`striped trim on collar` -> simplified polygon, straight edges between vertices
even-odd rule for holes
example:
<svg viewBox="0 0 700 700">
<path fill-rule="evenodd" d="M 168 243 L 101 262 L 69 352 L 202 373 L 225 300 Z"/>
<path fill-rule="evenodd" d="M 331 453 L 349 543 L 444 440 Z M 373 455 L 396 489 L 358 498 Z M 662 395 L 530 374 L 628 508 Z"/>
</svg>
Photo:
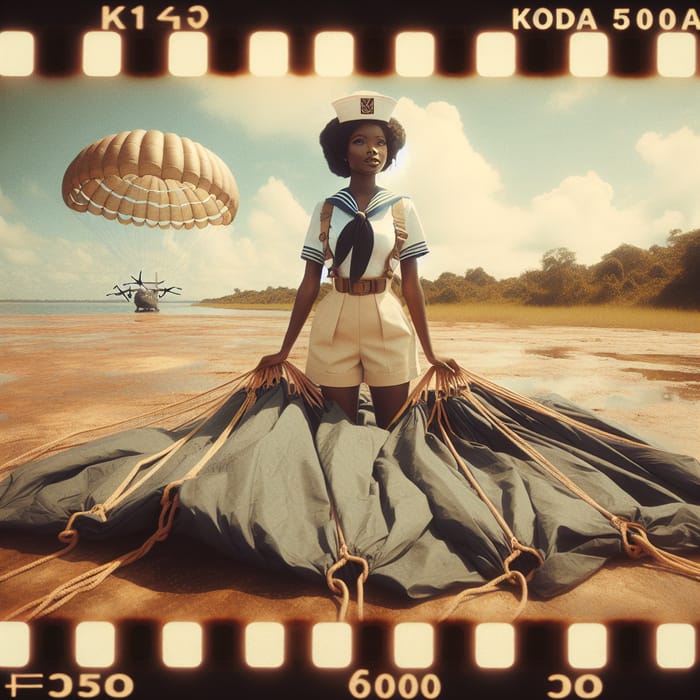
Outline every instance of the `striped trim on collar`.
<svg viewBox="0 0 700 700">
<path fill-rule="evenodd" d="M 403 198 L 403 195 L 396 194 L 382 187 L 371 199 L 365 211 L 365 213 L 368 218 L 384 210 L 395 202 Z M 355 199 L 348 188 L 344 188 L 330 197 L 326 199 L 349 215 L 354 217 L 359 210 L 357 203 Z"/>
</svg>

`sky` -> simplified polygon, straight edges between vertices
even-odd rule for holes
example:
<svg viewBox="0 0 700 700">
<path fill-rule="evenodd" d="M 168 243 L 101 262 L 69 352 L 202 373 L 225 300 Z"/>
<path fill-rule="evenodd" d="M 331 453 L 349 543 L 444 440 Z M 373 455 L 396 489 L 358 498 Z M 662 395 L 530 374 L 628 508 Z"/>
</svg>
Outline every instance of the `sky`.
<svg viewBox="0 0 700 700">
<path fill-rule="evenodd" d="M 540 266 L 543 253 L 562 246 L 574 251 L 578 262 L 590 265 L 622 243 L 639 246 L 664 245 L 671 230 L 700 228 L 700 96 L 694 79 L 654 78 L 416 78 L 224 77 L 211 75 L 198 78 L 7 78 L 0 80 L 0 299 L 103 299 L 106 293 L 143 269 L 144 279 L 157 276 L 183 288 L 183 299 L 218 297 L 238 290 L 298 285 L 304 271 L 300 251 L 314 204 L 347 184 L 328 170 L 317 140 L 321 129 L 334 115 L 330 100 L 363 88 L 397 97 L 396 117 L 407 130 L 407 144 L 394 165 L 378 183 L 413 198 L 426 232 L 430 253 L 420 260 L 420 274 L 426 279 L 479 267 L 500 280 Z M 217 153 L 231 168 L 240 192 L 240 208 L 232 225 L 199 231 L 163 232 L 107 223 L 102 217 L 70 211 L 61 198 L 61 181 L 67 165 L 86 146 L 105 135 L 136 128 L 170 131 L 191 138 Z"/>
</svg>

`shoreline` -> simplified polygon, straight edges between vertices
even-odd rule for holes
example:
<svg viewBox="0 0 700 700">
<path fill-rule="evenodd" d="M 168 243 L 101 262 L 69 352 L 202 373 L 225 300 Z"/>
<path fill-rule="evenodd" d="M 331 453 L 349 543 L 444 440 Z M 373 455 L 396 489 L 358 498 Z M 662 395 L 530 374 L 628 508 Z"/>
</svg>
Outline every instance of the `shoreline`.
<svg viewBox="0 0 700 700">
<path fill-rule="evenodd" d="M 547 327 L 634 328 L 642 330 L 653 330 L 700 333 L 700 312 L 680 309 L 660 309 L 649 307 L 611 306 L 537 307 L 533 306 L 474 302 L 476 303 L 432 304 L 426 306 L 429 322 L 480 323 L 503 324 L 518 328 L 542 326 Z M 239 304 L 208 302 L 194 302 L 193 306 L 204 308 L 256 311 L 291 311 L 293 304 Z"/>
</svg>

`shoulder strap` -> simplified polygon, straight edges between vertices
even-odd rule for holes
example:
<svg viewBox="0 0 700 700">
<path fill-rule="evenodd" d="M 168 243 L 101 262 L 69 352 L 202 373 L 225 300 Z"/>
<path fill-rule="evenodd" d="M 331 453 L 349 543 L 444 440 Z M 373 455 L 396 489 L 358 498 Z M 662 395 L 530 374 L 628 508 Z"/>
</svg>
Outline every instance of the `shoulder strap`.
<svg viewBox="0 0 700 700">
<path fill-rule="evenodd" d="M 387 259 L 384 272 L 384 276 L 390 279 L 393 275 L 393 270 L 391 264 L 392 260 L 399 260 L 401 250 L 408 236 L 406 229 L 404 198 L 401 198 L 392 204 L 392 213 L 394 225 L 395 237 L 395 243 L 393 248 Z"/>
<path fill-rule="evenodd" d="M 333 256 L 329 244 L 329 232 L 331 216 L 332 216 L 333 204 L 326 199 L 323 203 L 320 214 L 320 230 L 319 239 L 323 245 L 324 261 L 332 260 Z"/>
</svg>

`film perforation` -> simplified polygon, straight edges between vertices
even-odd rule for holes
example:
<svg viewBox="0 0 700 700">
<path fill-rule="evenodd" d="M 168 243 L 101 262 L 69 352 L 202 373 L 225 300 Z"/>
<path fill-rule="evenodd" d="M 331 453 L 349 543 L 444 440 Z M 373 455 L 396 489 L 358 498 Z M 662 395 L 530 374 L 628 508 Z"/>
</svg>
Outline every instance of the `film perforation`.
<svg viewBox="0 0 700 700">
<path fill-rule="evenodd" d="M 373 26 L 346 31 L 352 46 L 340 75 L 388 76 L 393 74 L 419 78 L 433 75 L 451 77 L 561 76 L 568 74 L 584 77 L 643 77 L 650 76 L 689 77 L 697 74 L 696 38 L 692 33 L 673 31 L 651 32 L 631 27 L 626 31 L 513 32 L 507 29 L 476 32 L 464 27 L 442 27 L 427 31 L 399 30 L 391 32 Z M 339 30 L 335 27 L 319 27 L 313 31 L 301 26 L 272 27 L 207 27 L 200 31 L 187 30 L 169 31 L 164 27 L 146 27 L 136 32 L 111 32 L 120 39 L 121 68 L 114 73 L 139 77 L 156 77 L 169 74 L 188 76 L 209 73 L 233 77 L 244 74 L 271 75 L 325 75 L 314 41 L 319 35 Z M 60 77 L 80 74 L 84 50 L 83 37 L 88 32 L 98 43 L 101 32 L 93 28 L 81 34 L 59 27 L 32 31 L 35 58 L 30 72 L 39 76 Z M 255 63 L 263 58 L 272 68 L 257 69 Z M 178 59 L 185 68 L 181 73 L 171 66 Z M 255 37 L 265 37 L 266 42 L 256 49 Z M 0 71 L 5 76 L 15 75 L 10 68 Z M 188 48 L 186 44 L 196 42 L 206 46 Z M 196 60 L 202 65 L 201 71 L 191 68 Z"/>
<path fill-rule="evenodd" d="M 31 654 L 22 663 L 7 665 L 0 658 L 0 680 L 17 698 L 41 687 L 59 696 L 72 688 L 97 689 L 106 697 L 144 697 L 138 690 L 143 687 L 174 687 L 188 693 L 236 688 L 272 697 L 278 684 L 336 695 L 345 688 L 351 697 L 417 697 L 413 690 L 420 689 L 424 697 L 457 698 L 466 690 L 502 698 L 517 688 L 529 688 L 536 697 L 564 698 L 625 697 L 632 678 L 650 692 L 664 692 L 665 697 L 682 699 L 700 674 L 695 649 L 698 628 L 682 624 L 675 637 L 680 650 L 692 646 L 692 665 L 680 663 L 665 670 L 659 658 L 674 646 L 659 641 L 659 631 L 668 626 L 630 621 L 601 624 L 585 623 L 522 622 L 517 624 L 473 622 L 423 623 L 308 623 L 301 621 L 282 623 L 249 623 L 221 620 L 199 623 L 128 620 L 116 623 L 113 645 L 97 654 L 113 656 L 110 664 L 81 663 L 77 631 L 81 625 L 58 620 L 43 620 L 29 624 Z M 605 660 L 602 665 L 597 662 L 574 663 L 569 657 L 572 630 L 594 627 L 603 629 Z M 251 658 L 246 640 L 250 629 L 262 630 L 266 625 L 279 628 L 282 653 L 278 663 L 261 663 L 260 650 L 274 638 L 258 636 L 256 658 Z M 401 649 L 396 647 L 396 632 L 403 627 L 408 632 L 423 629 L 426 634 L 413 638 L 412 662 L 403 663 Z M 339 656 L 334 649 L 323 648 L 321 657 L 333 659 L 330 664 L 318 663 L 318 649 L 314 649 L 315 628 L 345 630 L 342 636 L 324 634 L 315 642 L 342 648 Z M 186 662 L 173 664 L 166 642 L 168 626 L 183 634 L 172 638 Z M 84 645 L 99 643 L 86 637 Z M 584 638 L 583 655 L 589 657 Z M 410 644 L 410 633 L 402 642 Z"/>
<path fill-rule="evenodd" d="M 278 638 L 282 654 L 280 666 L 312 666 L 315 627 L 342 628 L 348 632 L 342 636 L 322 634 L 315 644 L 350 644 L 352 665 L 373 664 L 401 669 L 442 668 L 458 663 L 465 668 L 495 668 L 499 666 L 479 662 L 479 653 L 489 649 L 499 652 L 512 647 L 512 663 L 500 664 L 504 669 L 510 666 L 542 667 L 549 666 L 585 669 L 604 669 L 610 664 L 621 670 L 654 664 L 669 643 L 662 640 L 658 634 L 665 627 L 678 628 L 666 631 L 675 635 L 680 647 L 695 652 L 697 628 L 689 624 L 657 624 L 629 621 L 605 623 L 563 623 L 526 621 L 514 625 L 503 623 L 454 622 L 435 624 L 424 622 L 378 623 L 309 623 L 294 621 L 285 623 L 261 622 L 247 623 L 219 620 L 201 623 L 127 620 L 115 623 L 85 621 L 77 624 L 47 619 L 28 623 L 1 623 L 0 632 L 9 635 L 11 626 L 27 626 L 31 655 L 18 666 L 31 665 L 39 655 L 43 663 L 97 667 L 90 661 L 80 662 L 79 627 L 114 626 L 114 636 L 89 632 L 83 636 L 83 647 L 98 643 L 115 650 L 107 666 L 147 667 L 168 656 L 168 643 L 174 643 L 177 650 L 187 646 L 200 649 L 202 658 L 182 666 L 217 668 L 234 665 L 257 668 L 273 668 L 278 666 L 251 663 L 245 637 L 250 629 L 257 628 L 254 645 L 277 644 L 267 633 L 262 637 L 256 634 L 266 625 L 279 628 Z M 16 629 L 10 635 L 17 641 L 21 638 Z M 0 668 L 10 668 L 3 656 Z M 693 652 L 691 665 L 697 666 L 697 657 Z"/>
</svg>

